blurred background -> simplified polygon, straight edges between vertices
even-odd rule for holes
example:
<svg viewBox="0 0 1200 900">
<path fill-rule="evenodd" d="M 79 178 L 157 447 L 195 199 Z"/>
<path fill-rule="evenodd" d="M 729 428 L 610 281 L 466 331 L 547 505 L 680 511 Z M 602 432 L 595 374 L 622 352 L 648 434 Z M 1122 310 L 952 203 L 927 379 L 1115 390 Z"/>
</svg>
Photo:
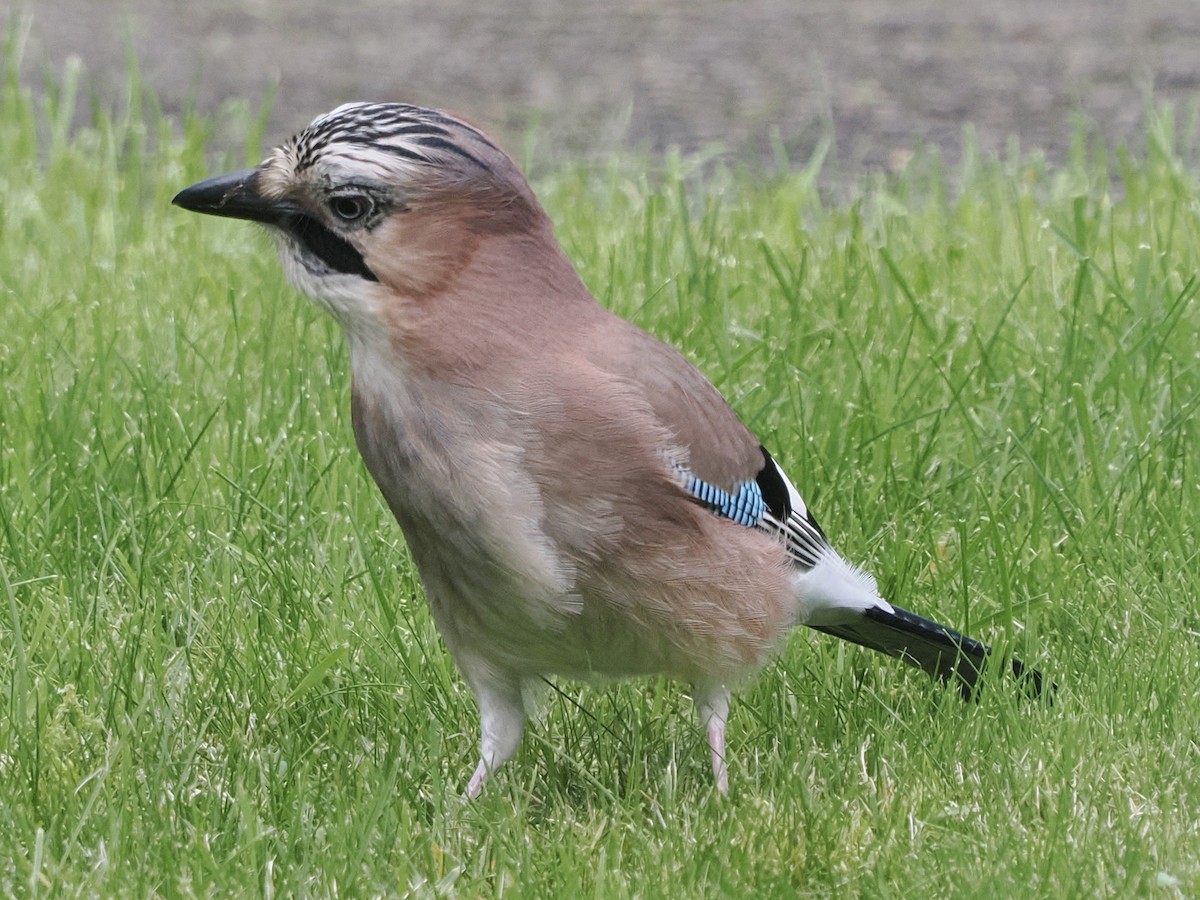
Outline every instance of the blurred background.
<svg viewBox="0 0 1200 900">
<path fill-rule="evenodd" d="M 0 13 L 3 24 L 26 35 L 22 74 L 31 81 L 60 72 L 68 57 L 82 58 L 90 85 L 105 102 L 120 102 L 130 56 L 170 113 L 189 108 L 212 114 L 233 98 L 255 107 L 272 97 L 265 139 L 271 144 L 340 102 L 352 99 L 402 100 L 451 109 L 492 130 L 514 151 L 534 124 L 539 158 L 607 152 L 619 148 L 696 150 L 715 144 L 749 163 L 804 162 L 823 141 L 832 141 L 833 170 L 843 175 L 899 168 L 916 148 L 935 146 L 951 166 L 960 156 L 968 122 L 980 150 L 1003 153 L 1014 136 L 1022 152 L 1042 149 L 1052 160 L 1063 156 L 1078 125 L 1116 145 L 1141 142 L 1142 115 L 1150 102 L 1172 101 L 1187 109 L 1200 89 L 1200 4 L 1193 0 L 958 0 L 607 0 L 600 2 L 437 0 L 293 0 L 28 0 Z"/>
</svg>

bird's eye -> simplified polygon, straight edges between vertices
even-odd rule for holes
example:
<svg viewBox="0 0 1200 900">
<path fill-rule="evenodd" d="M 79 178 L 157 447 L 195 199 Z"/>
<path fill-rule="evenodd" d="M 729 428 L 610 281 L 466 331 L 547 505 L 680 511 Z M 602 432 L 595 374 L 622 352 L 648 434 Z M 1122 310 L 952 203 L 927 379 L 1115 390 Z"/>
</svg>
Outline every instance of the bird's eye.
<svg viewBox="0 0 1200 900">
<path fill-rule="evenodd" d="M 347 194 L 332 198 L 329 205 L 335 216 L 342 221 L 348 223 L 357 222 L 366 216 L 372 209 L 372 202 L 368 197 L 357 194 Z"/>
</svg>

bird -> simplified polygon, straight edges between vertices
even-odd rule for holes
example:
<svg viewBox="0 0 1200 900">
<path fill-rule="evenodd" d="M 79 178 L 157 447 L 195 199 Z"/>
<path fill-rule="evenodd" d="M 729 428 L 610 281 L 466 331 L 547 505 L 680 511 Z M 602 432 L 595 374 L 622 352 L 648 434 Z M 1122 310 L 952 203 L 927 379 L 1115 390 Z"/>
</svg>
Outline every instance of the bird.
<svg viewBox="0 0 1200 900">
<path fill-rule="evenodd" d="M 352 429 L 360 455 L 404 535 L 439 635 L 479 706 L 479 760 L 464 793 L 474 799 L 518 747 L 527 717 L 525 688 L 547 678 L 602 680 L 660 675 L 689 684 L 709 753 L 716 789 L 727 794 L 726 726 L 732 693 L 761 669 L 799 624 L 904 660 L 973 697 L 991 648 L 979 641 L 887 602 L 871 575 L 839 555 L 786 473 L 706 377 L 676 350 L 595 301 L 555 238 L 552 222 L 516 164 L 492 139 L 461 116 L 409 104 L 354 102 L 325 113 L 274 149 L 256 167 L 201 181 L 180 191 L 172 202 L 185 210 L 261 223 L 274 239 L 286 279 L 339 323 L 350 360 Z M 1007 664 L 1031 694 L 1042 692 L 1042 674 L 1011 657 Z"/>
</svg>

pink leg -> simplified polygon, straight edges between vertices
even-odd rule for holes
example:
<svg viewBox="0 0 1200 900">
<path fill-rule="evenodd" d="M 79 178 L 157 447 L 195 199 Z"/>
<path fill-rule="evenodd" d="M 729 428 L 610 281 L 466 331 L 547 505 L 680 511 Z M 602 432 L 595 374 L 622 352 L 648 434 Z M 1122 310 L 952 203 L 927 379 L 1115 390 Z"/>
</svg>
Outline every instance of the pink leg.
<svg viewBox="0 0 1200 900">
<path fill-rule="evenodd" d="M 482 791 L 491 773 L 495 771 L 514 754 L 520 741 L 525 717 L 519 682 L 514 681 L 507 683 L 497 680 L 485 682 L 478 681 L 472 685 L 479 705 L 481 725 L 480 760 L 468 784 L 465 794 L 468 799 L 476 799 Z"/>
<path fill-rule="evenodd" d="M 729 693 L 722 685 L 707 691 L 697 692 L 696 703 L 702 725 L 705 727 L 707 740 L 710 751 L 713 774 L 718 792 L 728 795 L 728 773 L 725 750 L 725 731 L 729 708 Z"/>
</svg>

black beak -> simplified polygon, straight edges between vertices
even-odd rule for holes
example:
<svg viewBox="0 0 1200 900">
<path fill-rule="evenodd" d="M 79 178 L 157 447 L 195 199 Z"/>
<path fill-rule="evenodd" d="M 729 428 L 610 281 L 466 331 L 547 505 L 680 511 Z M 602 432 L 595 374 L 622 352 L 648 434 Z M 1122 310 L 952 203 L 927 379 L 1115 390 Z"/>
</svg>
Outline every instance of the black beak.
<svg viewBox="0 0 1200 900">
<path fill-rule="evenodd" d="M 182 190 L 173 198 L 172 203 L 186 210 L 218 216 L 237 218 L 274 226 L 288 233 L 306 252 L 304 259 L 318 260 L 323 269 L 358 276 L 370 281 L 379 280 L 366 264 L 359 250 L 343 238 L 331 231 L 294 201 L 264 197 L 258 187 L 258 169 L 249 169 L 202 181 Z"/>
<path fill-rule="evenodd" d="M 172 203 L 186 210 L 213 215 L 236 218 L 282 226 L 300 211 L 289 203 L 264 198 L 257 188 L 258 169 L 248 169 L 204 180 L 182 190 L 173 198 Z"/>
</svg>

